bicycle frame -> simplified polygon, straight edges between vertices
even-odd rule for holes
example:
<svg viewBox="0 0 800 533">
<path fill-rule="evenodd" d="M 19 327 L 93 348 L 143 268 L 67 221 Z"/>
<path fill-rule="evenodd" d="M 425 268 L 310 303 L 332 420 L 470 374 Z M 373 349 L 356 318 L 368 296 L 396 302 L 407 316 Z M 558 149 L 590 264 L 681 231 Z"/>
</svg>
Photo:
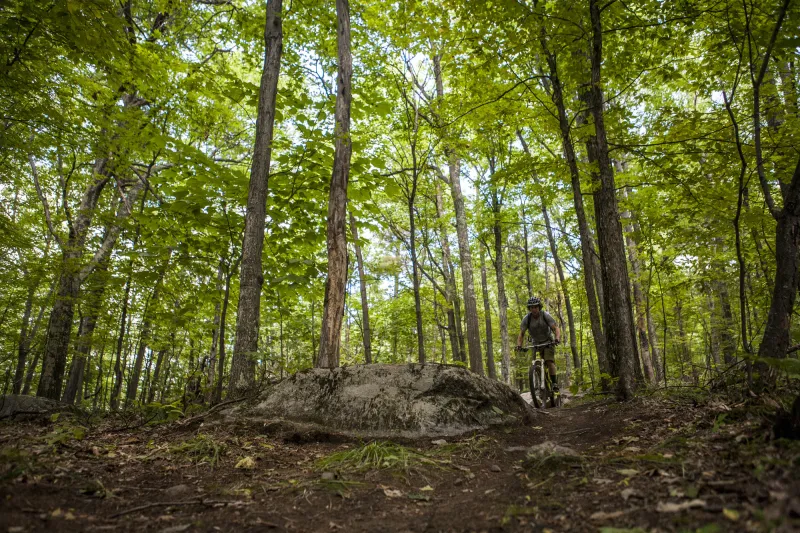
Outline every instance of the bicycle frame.
<svg viewBox="0 0 800 533">
<path fill-rule="evenodd" d="M 545 370 L 545 362 L 543 358 L 537 358 L 537 354 L 544 349 L 555 345 L 554 341 L 542 344 L 525 346 L 523 350 L 533 350 L 531 365 L 529 369 L 529 382 L 532 400 L 536 408 L 543 407 L 549 398 L 552 406 L 556 406 L 561 397 L 557 398 L 552 389 L 549 372 Z"/>
</svg>

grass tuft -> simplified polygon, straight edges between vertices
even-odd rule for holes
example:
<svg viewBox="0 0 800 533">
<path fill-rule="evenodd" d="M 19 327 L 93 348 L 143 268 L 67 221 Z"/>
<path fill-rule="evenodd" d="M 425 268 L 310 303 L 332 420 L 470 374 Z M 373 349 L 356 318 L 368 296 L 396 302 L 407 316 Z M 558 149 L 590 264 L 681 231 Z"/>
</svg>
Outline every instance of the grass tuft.
<svg viewBox="0 0 800 533">
<path fill-rule="evenodd" d="M 359 471 L 387 469 L 407 472 L 415 466 L 424 465 L 440 466 L 438 462 L 412 449 L 394 443 L 382 441 L 375 441 L 353 449 L 334 453 L 317 461 L 315 466 L 319 470 Z"/>
<path fill-rule="evenodd" d="M 169 452 L 176 455 L 183 456 L 195 464 L 209 464 L 212 468 L 216 466 L 221 456 L 225 454 L 226 448 L 226 444 L 217 442 L 211 437 L 204 434 L 199 434 L 191 439 L 170 447 Z"/>
</svg>

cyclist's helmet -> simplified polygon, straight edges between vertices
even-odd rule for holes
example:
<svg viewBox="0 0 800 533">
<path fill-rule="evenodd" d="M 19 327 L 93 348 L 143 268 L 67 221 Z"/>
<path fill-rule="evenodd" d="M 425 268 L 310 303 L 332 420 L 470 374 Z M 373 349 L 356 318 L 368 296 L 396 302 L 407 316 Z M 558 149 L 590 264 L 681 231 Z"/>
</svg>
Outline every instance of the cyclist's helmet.
<svg viewBox="0 0 800 533">
<path fill-rule="evenodd" d="M 537 306 L 541 308 L 542 304 L 541 300 L 537 297 L 533 297 L 529 299 L 527 303 L 527 307 L 529 308 Z"/>
</svg>

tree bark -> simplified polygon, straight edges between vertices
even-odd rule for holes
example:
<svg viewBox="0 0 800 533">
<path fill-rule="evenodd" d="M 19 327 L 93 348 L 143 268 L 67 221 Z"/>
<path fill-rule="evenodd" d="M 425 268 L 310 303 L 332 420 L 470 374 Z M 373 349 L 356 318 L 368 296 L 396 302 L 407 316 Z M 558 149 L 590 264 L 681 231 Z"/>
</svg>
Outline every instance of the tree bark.
<svg viewBox="0 0 800 533">
<path fill-rule="evenodd" d="M 123 366 L 121 362 L 124 340 L 126 332 L 126 325 L 129 302 L 132 277 L 133 263 L 133 257 L 129 259 L 128 271 L 128 275 L 125 286 L 121 314 L 119 331 L 117 341 L 116 354 L 114 366 L 114 385 L 110 400 L 110 405 L 112 412 L 118 409 L 118 400 L 122 389 L 123 373 Z M 139 235 L 138 227 L 134 240 L 133 249 L 135 250 Z"/>
<path fill-rule="evenodd" d="M 215 304 L 214 316 L 212 324 L 212 340 L 209 353 L 209 362 L 207 370 L 206 385 L 206 403 L 210 403 L 213 399 L 214 386 L 215 382 L 218 344 L 219 340 L 219 329 L 221 305 L 221 301 L 218 300 Z M 221 255 L 218 267 L 216 289 L 218 294 L 223 293 L 223 283 L 225 259 Z M 158 373 L 159 365 L 157 362 L 156 369 Z"/>
<path fill-rule="evenodd" d="M 576 331 L 573 311 L 569 291 L 563 271 L 563 266 L 559 256 L 557 244 L 553 234 L 546 202 L 543 196 L 540 196 L 541 208 L 547 236 L 552 255 L 564 298 L 568 321 L 571 353 L 576 376 L 576 383 L 580 384 L 582 381 L 582 373 L 581 364 L 577 348 Z M 526 154 L 530 157 L 530 152 L 527 144 L 524 139 L 520 130 L 517 130 L 517 135 Z M 538 175 L 534 172 L 532 175 L 534 183 L 538 186 L 540 186 Z"/>
<path fill-rule="evenodd" d="M 501 370 L 503 382 L 510 386 L 510 370 L 511 366 L 510 359 L 510 344 L 508 330 L 508 302 L 505 288 L 504 277 L 503 240 L 500 216 L 501 205 L 495 190 L 493 193 L 493 212 L 494 216 L 493 229 L 495 256 L 495 273 L 498 296 L 499 323 L 501 338 L 501 351 L 502 359 Z"/>
<path fill-rule="evenodd" d="M 798 254 L 800 250 L 800 159 L 798 159 L 791 182 L 784 196 L 784 205 L 777 217 L 775 248 L 776 272 L 771 303 L 763 338 L 758 354 L 760 358 L 785 358 L 790 342 L 790 328 L 791 318 L 800 281 Z M 768 370 L 762 364 L 758 370 L 763 374 Z"/>
<path fill-rule="evenodd" d="M 472 258 L 469 243 L 466 215 L 460 179 L 460 161 L 454 147 L 447 145 L 444 150 L 448 161 L 449 179 L 456 218 L 456 225 L 462 278 L 467 331 L 467 341 L 471 370 L 480 375 L 484 375 L 484 371 L 481 351 L 480 330 L 474 284 Z M 433 57 L 437 96 L 440 103 L 444 97 L 444 92 L 439 54 Z"/>
<path fill-rule="evenodd" d="M 255 358 L 258 347 L 261 291 L 263 283 L 262 258 L 265 230 L 266 207 L 279 75 L 282 50 L 282 0 L 268 0 L 264 36 L 265 50 L 263 67 L 259 91 L 259 99 L 256 123 L 256 131 L 245 218 L 245 226 L 243 239 L 240 284 L 236 331 L 229 386 L 229 395 L 236 397 L 246 394 L 255 384 Z"/>
<path fill-rule="evenodd" d="M 228 269 L 225 278 L 225 286 L 220 318 L 218 340 L 219 338 L 218 374 L 213 396 L 212 403 L 216 404 L 221 402 L 225 367 L 226 345 L 226 327 L 229 302 L 231 281 L 234 274 L 237 270 L 242 257 L 241 254 Z"/>
<path fill-rule="evenodd" d="M 107 283 L 110 276 L 108 272 L 108 259 L 105 259 L 97 268 L 88 283 L 89 287 L 83 304 L 86 308 L 85 315 L 81 318 L 80 333 L 77 343 L 77 349 L 73 359 L 62 402 L 70 405 L 74 404 L 83 383 L 86 364 L 92 347 L 93 335 L 102 307 Z"/>
<path fill-rule="evenodd" d="M 594 196 L 594 203 L 603 280 L 604 304 L 604 331 L 612 376 L 619 378 L 617 392 L 619 398 L 626 400 L 632 398 L 637 385 L 637 373 L 640 374 L 629 291 L 630 284 L 625 256 L 625 247 L 615 191 L 614 175 L 608 151 L 603 112 L 604 99 L 601 85 L 602 35 L 599 0 L 589 0 L 592 31 L 590 111 L 594 121 L 594 135 L 588 139 L 589 159 L 598 162 L 598 173 L 593 172 L 593 178 L 598 186 Z"/>
<path fill-rule="evenodd" d="M 638 336 L 641 359 L 644 369 L 644 375 L 649 383 L 654 383 L 656 379 L 649 347 L 648 333 L 646 324 L 645 301 L 641 283 L 641 265 L 639 259 L 637 244 L 634 235 L 635 231 L 633 223 L 634 216 L 629 210 L 621 215 L 629 222 L 625 229 L 625 238 L 629 262 L 631 266 L 634 304 L 636 320 L 636 331 Z M 623 197 L 627 199 L 627 189 L 623 189 Z"/>
<path fill-rule="evenodd" d="M 481 250 L 480 258 L 481 268 L 481 281 L 485 320 L 487 368 L 489 378 L 493 379 L 497 379 L 493 350 L 493 343 L 492 324 L 491 309 L 489 297 L 485 259 L 485 252 Z"/>
<path fill-rule="evenodd" d="M 442 253 L 443 270 L 445 281 L 445 295 L 448 305 L 447 313 L 448 319 L 448 331 L 454 361 L 466 362 L 464 341 L 460 326 L 461 318 L 460 307 L 455 282 L 455 273 L 452 263 L 450 246 L 446 230 L 448 226 L 444 217 L 443 203 L 440 183 L 436 181 L 436 207 L 437 219 L 440 224 L 440 242 Z"/>
<path fill-rule="evenodd" d="M 542 36 L 540 42 L 545 53 L 549 69 L 552 90 L 551 97 L 557 110 L 563 151 L 570 173 L 574 205 L 579 229 L 584 286 L 587 296 L 587 305 L 589 314 L 591 329 L 598 361 L 599 370 L 601 374 L 609 374 L 609 368 L 606 343 L 602 320 L 600 297 L 601 287 L 595 283 L 594 263 L 595 257 L 593 241 L 586 215 L 581 191 L 580 174 L 570 129 L 570 122 L 567 116 L 563 95 L 563 89 L 558 73 L 558 66 L 556 56 L 549 51 L 546 38 Z"/>
<path fill-rule="evenodd" d="M 350 135 L 350 124 L 352 61 L 350 46 L 350 20 L 348 0 L 336 0 L 337 20 L 338 72 L 335 118 L 335 150 L 329 197 L 327 223 L 327 245 L 328 267 L 319 350 L 315 366 L 321 368 L 334 368 L 339 366 L 341 328 L 344 309 L 347 265 L 346 214 L 347 192 L 352 147 Z"/>
<path fill-rule="evenodd" d="M 530 253 L 529 248 L 528 225 L 524 202 L 523 200 L 521 210 L 522 218 L 523 240 L 523 246 L 525 262 L 526 283 L 528 299 L 533 296 L 530 271 Z"/>
<path fill-rule="evenodd" d="M 372 364 L 371 341 L 371 333 L 369 319 L 369 308 L 367 294 L 367 287 L 362 252 L 359 242 L 358 231 L 356 221 L 352 213 L 350 214 L 351 232 L 352 232 L 359 277 L 361 302 L 362 310 L 362 334 L 366 364 Z"/>
</svg>

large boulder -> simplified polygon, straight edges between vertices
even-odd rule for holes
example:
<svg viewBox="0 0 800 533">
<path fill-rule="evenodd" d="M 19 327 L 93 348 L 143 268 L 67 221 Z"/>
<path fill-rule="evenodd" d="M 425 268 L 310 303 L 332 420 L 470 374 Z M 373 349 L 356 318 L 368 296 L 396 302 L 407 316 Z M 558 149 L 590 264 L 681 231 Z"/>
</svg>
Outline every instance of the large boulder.
<svg viewBox="0 0 800 533">
<path fill-rule="evenodd" d="M 490 426 L 531 423 L 538 413 L 514 391 L 498 381 L 477 375 L 461 367 L 436 364 L 418 364 L 396 365 L 374 364 L 327 369 L 311 369 L 297 373 L 267 390 L 255 405 L 245 408 L 248 416 L 260 419 L 288 422 L 306 428 L 365 437 L 387 438 L 392 437 L 410 438 L 452 436 L 475 430 L 483 430 Z"/>
</svg>

